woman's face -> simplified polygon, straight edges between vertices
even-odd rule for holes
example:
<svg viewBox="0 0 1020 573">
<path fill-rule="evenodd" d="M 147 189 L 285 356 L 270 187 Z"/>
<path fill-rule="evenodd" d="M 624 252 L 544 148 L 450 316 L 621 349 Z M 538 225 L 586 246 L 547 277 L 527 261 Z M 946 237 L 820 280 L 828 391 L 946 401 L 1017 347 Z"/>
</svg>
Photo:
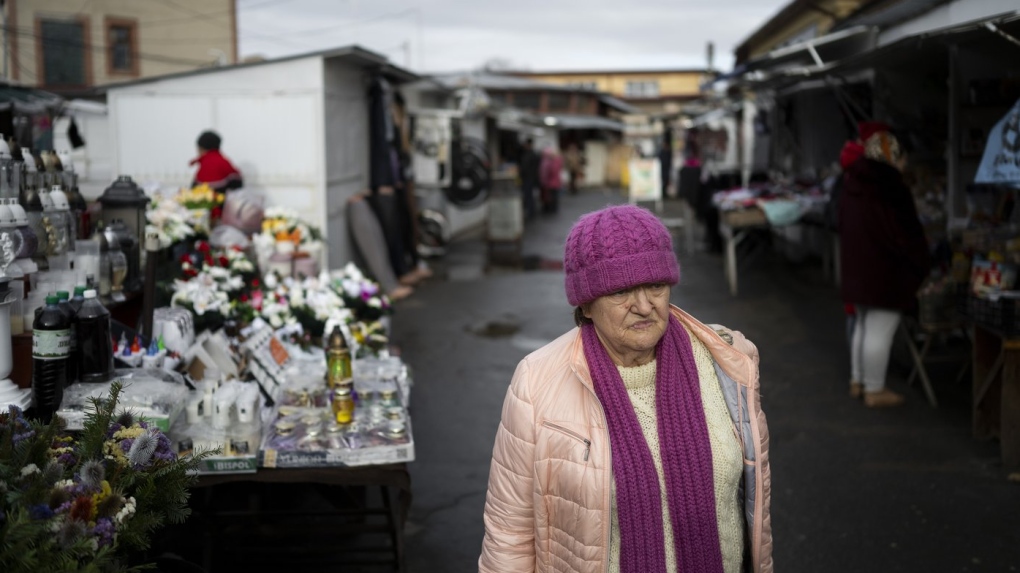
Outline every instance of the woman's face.
<svg viewBox="0 0 1020 573">
<path fill-rule="evenodd" d="M 628 367 L 645 364 L 653 359 L 655 348 L 668 326 L 670 286 L 661 282 L 640 286 L 603 296 L 581 307 L 585 316 L 592 320 L 600 340 L 615 364 Z"/>
</svg>

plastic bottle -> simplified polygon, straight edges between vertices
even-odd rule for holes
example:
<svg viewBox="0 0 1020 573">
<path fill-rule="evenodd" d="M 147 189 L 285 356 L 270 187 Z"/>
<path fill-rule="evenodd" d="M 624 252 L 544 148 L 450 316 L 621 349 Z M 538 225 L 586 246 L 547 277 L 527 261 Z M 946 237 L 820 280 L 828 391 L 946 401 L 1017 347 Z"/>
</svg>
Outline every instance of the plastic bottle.
<svg viewBox="0 0 1020 573">
<path fill-rule="evenodd" d="M 76 313 L 70 304 L 70 293 L 67 291 L 57 291 L 58 303 L 58 307 L 64 312 L 70 326 L 70 348 L 66 370 L 66 378 L 65 387 L 70 385 L 77 380 L 77 364 L 75 360 L 77 356 L 76 317 Z"/>
<path fill-rule="evenodd" d="M 59 308 L 57 295 L 49 295 L 33 323 L 33 342 L 32 349 L 33 363 L 32 384 L 35 400 L 36 413 L 39 418 L 48 423 L 61 404 L 66 376 L 66 364 L 69 358 L 70 344 L 70 322 L 64 311 Z"/>
<path fill-rule="evenodd" d="M 84 301 L 77 314 L 77 325 L 78 347 L 80 353 L 79 378 L 83 383 L 107 382 L 113 375 L 113 355 L 110 313 L 99 300 L 94 289 L 84 291 Z"/>
</svg>

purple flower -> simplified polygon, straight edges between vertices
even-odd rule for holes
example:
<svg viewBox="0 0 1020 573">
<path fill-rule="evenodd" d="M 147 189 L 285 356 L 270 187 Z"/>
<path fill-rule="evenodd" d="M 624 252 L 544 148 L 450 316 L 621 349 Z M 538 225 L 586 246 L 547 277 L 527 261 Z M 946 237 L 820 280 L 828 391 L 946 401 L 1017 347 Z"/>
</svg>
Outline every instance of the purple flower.
<svg viewBox="0 0 1020 573">
<path fill-rule="evenodd" d="M 91 533 L 95 536 L 100 547 L 112 545 L 114 540 L 115 528 L 112 519 L 108 518 L 98 518 L 96 524 Z"/>
<path fill-rule="evenodd" d="M 58 455 L 57 461 L 65 467 L 73 467 L 77 462 L 76 458 L 73 452 L 66 452 Z"/>
<path fill-rule="evenodd" d="M 35 430 L 29 429 L 28 430 L 20 433 L 14 433 L 12 438 L 15 445 L 24 440 L 32 438 L 35 434 Z"/>
<path fill-rule="evenodd" d="M 118 444 L 125 456 L 129 452 L 134 442 L 134 438 L 128 438 L 123 440 Z"/>
<path fill-rule="evenodd" d="M 54 516 L 54 512 L 45 504 L 37 504 L 31 506 L 29 509 L 29 514 L 32 520 L 44 520 L 52 518 Z"/>
</svg>

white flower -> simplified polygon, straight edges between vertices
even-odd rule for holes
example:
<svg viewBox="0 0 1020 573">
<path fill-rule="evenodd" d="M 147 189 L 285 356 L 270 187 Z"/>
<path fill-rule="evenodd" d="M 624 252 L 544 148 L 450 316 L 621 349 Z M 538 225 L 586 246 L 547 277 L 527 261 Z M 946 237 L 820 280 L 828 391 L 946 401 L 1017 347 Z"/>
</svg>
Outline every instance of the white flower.
<svg viewBox="0 0 1020 573">
<path fill-rule="evenodd" d="M 278 284 L 275 273 L 270 273 L 265 275 L 263 282 L 266 288 L 271 290 L 275 290 Z"/>
<path fill-rule="evenodd" d="M 279 315 L 275 314 L 269 316 L 269 321 L 270 325 L 274 328 L 279 328 L 283 326 L 283 322 Z"/>
<path fill-rule="evenodd" d="M 375 308 L 382 308 L 382 304 L 380 300 L 376 297 L 372 297 L 367 301 L 367 305 L 370 307 Z"/>
<path fill-rule="evenodd" d="M 36 473 L 40 473 L 40 469 L 32 462 L 21 469 L 21 477 L 26 477 Z"/>
<path fill-rule="evenodd" d="M 115 520 L 118 524 L 122 523 L 134 515 L 136 508 L 136 500 L 132 497 L 128 497 L 125 502 L 124 506 L 120 510 L 115 516 Z"/>
</svg>

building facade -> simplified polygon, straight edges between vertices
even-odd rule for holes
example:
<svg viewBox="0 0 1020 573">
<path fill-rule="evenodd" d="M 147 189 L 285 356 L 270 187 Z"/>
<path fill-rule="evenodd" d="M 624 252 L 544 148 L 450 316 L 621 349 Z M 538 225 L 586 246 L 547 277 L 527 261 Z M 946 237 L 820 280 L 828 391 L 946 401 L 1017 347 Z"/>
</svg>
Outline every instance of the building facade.
<svg viewBox="0 0 1020 573">
<path fill-rule="evenodd" d="M 175 0 L 171 2 L 129 0 L 92 0 L 85 2 L 72 2 L 68 0 L 6 0 L 3 4 L 8 30 L 0 45 L 3 79 L 71 96 L 86 93 L 94 86 L 237 62 L 237 0 Z"/>
<path fill-rule="evenodd" d="M 708 71 L 701 69 L 674 69 L 670 70 L 630 71 L 611 70 L 603 71 L 513 72 L 515 76 L 552 84 L 606 93 L 618 98 L 650 115 L 674 114 L 679 112 L 683 104 L 698 97 L 701 84 L 705 81 Z"/>
</svg>

